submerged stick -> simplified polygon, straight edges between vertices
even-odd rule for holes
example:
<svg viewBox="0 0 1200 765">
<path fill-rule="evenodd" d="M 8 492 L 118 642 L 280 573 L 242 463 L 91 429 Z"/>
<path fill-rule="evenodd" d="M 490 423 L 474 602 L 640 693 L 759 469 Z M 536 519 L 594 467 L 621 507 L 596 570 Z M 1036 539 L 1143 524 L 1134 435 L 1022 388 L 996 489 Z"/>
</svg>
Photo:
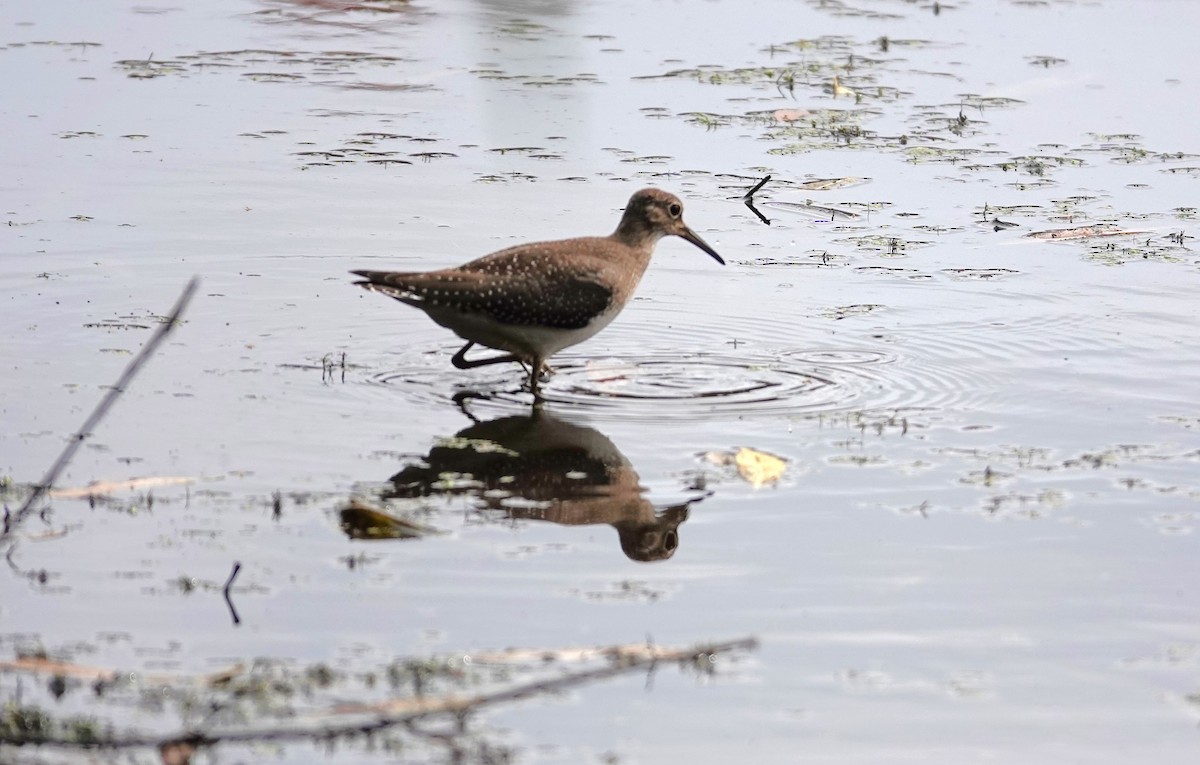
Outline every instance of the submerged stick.
<svg viewBox="0 0 1200 765">
<path fill-rule="evenodd" d="M 617 655 L 608 666 L 565 674 L 556 678 L 531 682 L 494 692 L 470 696 L 407 699 L 382 705 L 366 705 L 338 710 L 353 719 L 323 724 L 285 723 L 261 727 L 178 731 L 172 734 L 132 733 L 97 737 L 86 742 L 70 736 L 43 735 L 36 738 L 37 745 L 77 749 L 102 749 L 106 750 L 154 747 L 164 750 L 182 749 L 190 752 L 200 747 L 222 743 L 302 740 L 327 740 L 335 736 L 363 734 L 432 717 L 445 716 L 459 719 L 478 708 L 564 690 L 589 682 L 605 679 L 655 665 L 664 661 L 710 661 L 715 655 L 736 650 L 754 650 L 759 643 L 754 637 L 746 637 L 724 642 L 703 644 L 681 649 L 656 648 L 640 656 Z M 35 743 L 15 740 L 4 743 Z"/>
<path fill-rule="evenodd" d="M 231 592 L 233 584 L 241 569 L 241 563 L 235 561 L 233 565 L 231 573 L 224 586 L 223 591 L 223 595 L 231 615 L 234 626 L 240 625 L 240 618 L 231 598 Z"/>
<path fill-rule="evenodd" d="M 139 352 L 129 363 L 115 384 L 109 388 L 96 407 L 82 425 L 72 436 L 67 445 L 18 511 L 6 520 L 5 526 L 0 535 L 0 542 L 4 542 L 11 536 L 32 510 L 36 503 L 54 483 L 73 457 L 79 446 L 92 432 L 143 366 L 175 327 L 192 298 L 199 284 L 198 277 L 193 277 L 185 287 L 165 320 L 156 330 Z"/>
<path fill-rule="evenodd" d="M 747 200 L 752 200 L 755 193 L 756 193 L 771 179 L 771 175 L 768 174 L 752 188 L 747 193 L 743 198 Z"/>
<path fill-rule="evenodd" d="M 753 205 L 753 196 L 771 179 L 771 175 L 766 175 L 763 179 L 756 184 L 743 198 L 744 204 L 765 224 L 769 226 L 771 222 Z"/>
</svg>

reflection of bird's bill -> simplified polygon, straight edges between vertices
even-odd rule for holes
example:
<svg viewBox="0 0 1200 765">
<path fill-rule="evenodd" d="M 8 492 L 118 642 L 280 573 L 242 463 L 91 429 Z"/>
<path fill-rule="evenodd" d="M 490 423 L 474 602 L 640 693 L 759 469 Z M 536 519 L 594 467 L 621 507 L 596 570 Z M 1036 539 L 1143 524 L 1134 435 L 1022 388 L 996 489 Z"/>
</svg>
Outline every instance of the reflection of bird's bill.
<svg viewBox="0 0 1200 765">
<path fill-rule="evenodd" d="M 689 228 L 685 227 L 680 236 L 687 241 L 704 251 L 722 265 L 726 264 L 721 256 L 698 235 L 694 231 Z"/>
</svg>

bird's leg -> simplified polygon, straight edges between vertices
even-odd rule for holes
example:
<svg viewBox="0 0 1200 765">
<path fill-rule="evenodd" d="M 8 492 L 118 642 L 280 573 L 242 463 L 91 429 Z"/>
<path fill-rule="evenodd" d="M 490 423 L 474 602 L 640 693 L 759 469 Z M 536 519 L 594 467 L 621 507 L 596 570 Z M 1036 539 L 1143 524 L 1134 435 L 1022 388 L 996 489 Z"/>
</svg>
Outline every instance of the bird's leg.
<svg viewBox="0 0 1200 765">
<path fill-rule="evenodd" d="M 535 357 L 530 360 L 530 370 L 529 385 L 535 401 L 535 405 L 539 405 L 543 400 L 540 391 L 540 382 L 542 370 L 545 365 L 542 359 Z"/>
<path fill-rule="evenodd" d="M 475 345 L 474 341 L 469 341 L 452 358 L 452 363 L 456 368 L 463 369 L 467 369 L 499 363 L 519 362 L 522 360 L 515 355 L 509 354 L 495 357 L 472 360 L 465 359 L 466 352 Z"/>
</svg>

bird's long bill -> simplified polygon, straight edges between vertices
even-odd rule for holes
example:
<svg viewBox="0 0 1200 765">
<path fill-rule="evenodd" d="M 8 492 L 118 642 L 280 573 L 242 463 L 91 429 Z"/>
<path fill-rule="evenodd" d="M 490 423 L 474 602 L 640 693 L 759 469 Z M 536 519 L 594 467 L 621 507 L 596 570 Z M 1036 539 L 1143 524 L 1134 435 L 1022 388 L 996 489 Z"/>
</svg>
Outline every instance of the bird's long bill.
<svg viewBox="0 0 1200 765">
<path fill-rule="evenodd" d="M 723 266 L 725 262 L 720 255 L 699 236 L 689 228 L 685 226 L 679 236 L 694 245 L 708 254 Z"/>
</svg>

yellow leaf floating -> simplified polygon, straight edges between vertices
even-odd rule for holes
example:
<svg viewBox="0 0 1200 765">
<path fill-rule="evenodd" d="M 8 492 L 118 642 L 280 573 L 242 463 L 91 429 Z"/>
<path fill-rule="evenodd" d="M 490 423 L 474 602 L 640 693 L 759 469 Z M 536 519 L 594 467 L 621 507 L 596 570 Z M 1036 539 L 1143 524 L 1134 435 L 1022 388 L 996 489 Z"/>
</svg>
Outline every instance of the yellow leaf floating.
<svg viewBox="0 0 1200 765">
<path fill-rule="evenodd" d="M 787 464 L 784 459 L 771 454 L 746 447 L 741 447 L 734 456 L 734 462 L 741 477 L 756 488 L 777 482 L 786 470 Z"/>
<path fill-rule="evenodd" d="M 831 92 L 835 99 L 840 96 L 846 96 L 848 97 L 857 95 L 853 89 L 846 87 L 841 84 L 837 75 L 835 75 L 832 80 L 832 87 L 827 89 L 827 92 Z"/>
</svg>

